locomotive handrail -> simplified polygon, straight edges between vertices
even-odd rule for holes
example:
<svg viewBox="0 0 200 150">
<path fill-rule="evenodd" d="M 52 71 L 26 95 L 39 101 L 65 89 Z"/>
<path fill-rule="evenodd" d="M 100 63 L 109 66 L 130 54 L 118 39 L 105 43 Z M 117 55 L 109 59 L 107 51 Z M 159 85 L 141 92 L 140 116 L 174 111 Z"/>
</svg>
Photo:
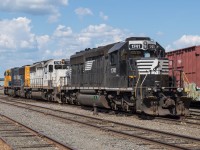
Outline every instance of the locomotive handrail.
<svg viewBox="0 0 200 150">
<path fill-rule="evenodd" d="M 188 85 L 190 83 L 184 71 L 182 71 L 183 77 L 184 82 L 185 81 L 184 78 L 185 76 L 185 80 L 186 78 Z"/>
<path fill-rule="evenodd" d="M 137 86 L 139 82 L 140 78 L 140 74 L 139 73 L 138 79 L 136 83 L 135 90 L 135 97 L 137 96 L 137 92 L 136 94 L 137 90 Z"/>
<path fill-rule="evenodd" d="M 69 77 L 64 76 L 66 77 L 60 77 L 59 82 L 60 80 L 60 87 L 64 87 L 67 86 L 66 81 L 66 79 Z M 67 82 L 68 82 L 68 81 L 67 80 Z"/>
<path fill-rule="evenodd" d="M 177 85 L 176 85 L 175 80 L 177 79 L 174 80 L 175 77 L 174 72 L 180 72 L 180 81 L 179 79 L 180 83 L 179 87 L 183 87 L 182 84 L 182 80 L 184 80 L 182 76 L 183 72 L 183 70 L 177 69 L 172 69 L 172 80 L 173 86 L 179 86 Z M 175 83 L 175 84 L 174 85 L 174 83 Z"/>
<path fill-rule="evenodd" d="M 60 86 L 62 87 L 66 84 L 64 82 L 66 81 L 62 80 L 66 78 L 64 77 L 60 77 L 59 82 L 60 80 Z"/>
<path fill-rule="evenodd" d="M 140 86 L 140 89 L 141 99 L 142 101 L 142 86 L 145 80 L 148 75 L 148 73 L 147 73 L 144 78 Z"/>
</svg>

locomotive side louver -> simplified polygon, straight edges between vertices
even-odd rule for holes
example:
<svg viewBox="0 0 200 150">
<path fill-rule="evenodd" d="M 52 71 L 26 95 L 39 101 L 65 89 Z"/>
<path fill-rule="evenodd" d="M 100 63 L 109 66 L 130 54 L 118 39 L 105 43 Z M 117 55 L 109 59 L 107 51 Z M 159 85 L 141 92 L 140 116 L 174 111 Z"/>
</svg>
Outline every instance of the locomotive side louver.
<svg viewBox="0 0 200 150">
<path fill-rule="evenodd" d="M 85 64 L 85 71 L 93 69 L 92 68 L 93 62 L 96 60 L 92 60 L 90 61 L 86 61 Z"/>
</svg>

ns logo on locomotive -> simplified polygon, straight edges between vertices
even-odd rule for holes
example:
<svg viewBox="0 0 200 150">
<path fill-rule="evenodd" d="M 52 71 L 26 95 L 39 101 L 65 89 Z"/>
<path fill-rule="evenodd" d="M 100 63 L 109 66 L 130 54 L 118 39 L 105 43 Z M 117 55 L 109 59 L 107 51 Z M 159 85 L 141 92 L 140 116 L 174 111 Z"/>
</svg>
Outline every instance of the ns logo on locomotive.
<svg viewBox="0 0 200 150">
<path fill-rule="evenodd" d="M 143 112 L 147 114 L 164 116 L 167 115 L 187 115 L 189 112 L 189 107 L 191 99 L 186 94 L 181 86 L 176 86 L 175 82 L 169 74 L 169 61 L 165 56 L 165 50 L 156 42 L 147 37 L 131 37 L 122 42 L 114 43 L 96 48 L 92 49 L 88 48 L 75 54 L 70 57 L 70 60 L 65 59 L 59 60 L 47 60 L 24 66 L 10 69 L 5 71 L 5 89 L 4 93 L 13 96 L 17 96 L 29 98 L 35 97 L 39 97 L 45 100 L 52 101 L 57 101 L 61 103 L 65 103 L 83 105 L 87 105 L 107 108 L 115 110 L 122 110 L 141 113 Z"/>
</svg>

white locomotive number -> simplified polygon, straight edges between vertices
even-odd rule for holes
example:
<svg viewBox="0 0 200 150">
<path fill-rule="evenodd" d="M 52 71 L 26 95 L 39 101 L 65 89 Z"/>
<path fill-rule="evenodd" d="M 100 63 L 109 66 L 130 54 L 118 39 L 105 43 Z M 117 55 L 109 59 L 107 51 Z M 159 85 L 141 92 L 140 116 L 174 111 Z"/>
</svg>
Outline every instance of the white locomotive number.
<svg viewBox="0 0 200 150">
<path fill-rule="evenodd" d="M 129 47 L 129 49 L 141 49 L 142 48 L 142 44 L 130 44 Z"/>
<path fill-rule="evenodd" d="M 151 49 L 155 49 L 156 47 L 156 45 L 152 44 L 148 44 L 148 48 Z"/>
</svg>

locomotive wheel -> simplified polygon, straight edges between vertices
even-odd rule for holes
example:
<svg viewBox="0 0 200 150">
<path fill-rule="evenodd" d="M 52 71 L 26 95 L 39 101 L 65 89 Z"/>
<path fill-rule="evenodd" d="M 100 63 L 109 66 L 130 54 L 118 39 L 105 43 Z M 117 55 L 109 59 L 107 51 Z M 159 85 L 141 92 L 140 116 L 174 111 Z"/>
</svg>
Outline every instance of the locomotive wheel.
<svg viewBox="0 0 200 150">
<path fill-rule="evenodd" d="M 27 95 L 27 91 L 25 94 L 25 98 L 28 99 Z"/>
<path fill-rule="evenodd" d="M 47 96 L 47 101 L 51 101 L 51 95 L 49 93 Z"/>
<path fill-rule="evenodd" d="M 67 97 L 63 96 L 61 97 L 61 101 L 64 105 L 64 103 L 67 103 L 66 98 Z"/>
<path fill-rule="evenodd" d="M 25 96 L 28 100 L 29 98 L 29 93 L 26 93 Z"/>
<path fill-rule="evenodd" d="M 118 110 L 118 109 L 117 105 L 113 102 L 111 104 L 111 108 L 114 110 Z"/>
<path fill-rule="evenodd" d="M 70 97 L 68 101 L 69 104 L 73 105 L 74 103 L 73 104 L 73 99 Z"/>
<path fill-rule="evenodd" d="M 129 110 L 129 105 L 128 107 L 127 103 L 123 103 L 123 110 L 128 112 Z"/>
<path fill-rule="evenodd" d="M 33 98 L 32 97 L 31 93 L 29 93 L 29 99 Z"/>
</svg>

